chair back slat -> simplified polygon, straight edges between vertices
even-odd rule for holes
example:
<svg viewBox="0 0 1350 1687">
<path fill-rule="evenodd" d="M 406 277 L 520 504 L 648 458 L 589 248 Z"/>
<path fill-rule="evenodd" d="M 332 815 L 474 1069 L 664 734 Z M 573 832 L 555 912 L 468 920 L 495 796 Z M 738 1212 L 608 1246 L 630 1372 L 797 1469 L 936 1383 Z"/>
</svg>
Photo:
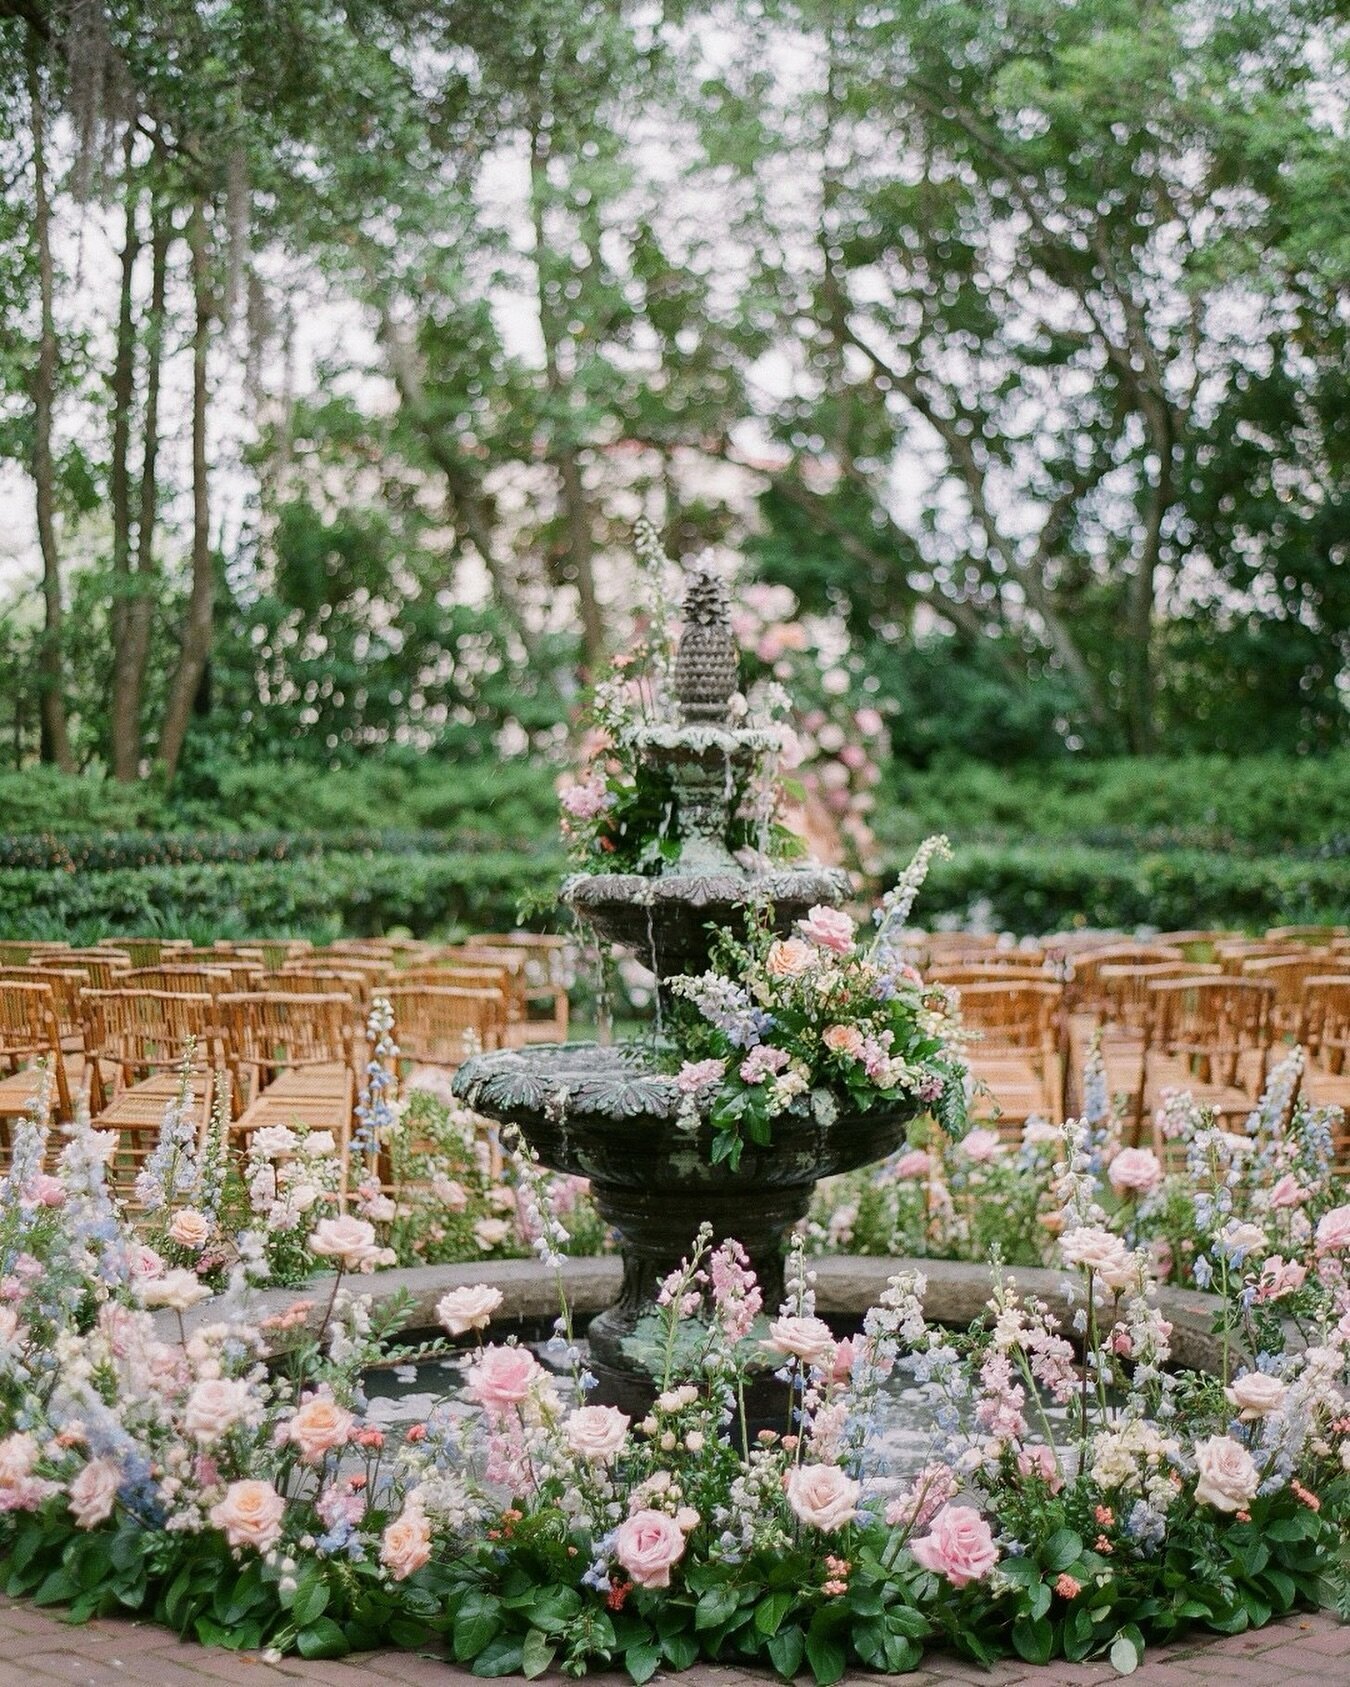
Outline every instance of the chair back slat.
<svg viewBox="0 0 1350 1687">
<path fill-rule="evenodd" d="M 1197 1081 L 1240 1088 L 1239 1068 L 1242 1056 L 1256 1051 L 1264 1057 L 1271 1044 L 1274 985 L 1251 978 L 1190 976 L 1152 981 L 1148 986 L 1152 1003 L 1148 1039 L 1151 1048 L 1184 1062 Z M 1264 1058 L 1259 1077 L 1264 1078 Z"/>
<path fill-rule="evenodd" d="M 505 1046 L 509 1027 L 506 998 L 500 990 L 411 985 L 393 987 L 385 992 L 394 1012 L 394 1034 L 402 1055 L 417 1064 L 456 1068 L 472 1054 Z"/>
</svg>

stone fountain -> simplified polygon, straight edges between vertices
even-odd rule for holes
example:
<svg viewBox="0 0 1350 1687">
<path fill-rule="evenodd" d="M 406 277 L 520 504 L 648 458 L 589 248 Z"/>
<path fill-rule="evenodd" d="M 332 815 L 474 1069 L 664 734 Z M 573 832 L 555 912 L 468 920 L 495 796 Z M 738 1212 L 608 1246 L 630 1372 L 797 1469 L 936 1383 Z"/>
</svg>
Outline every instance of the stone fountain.
<svg viewBox="0 0 1350 1687">
<path fill-rule="evenodd" d="M 712 1127 L 705 1118 L 695 1130 L 680 1115 L 683 1098 L 655 1040 L 629 1043 L 542 1045 L 482 1054 L 467 1061 L 456 1076 L 455 1091 L 480 1115 L 516 1126 L 547 1168 L 589 1178 L 598 1210 L 618 1236 L 624 1267 L 621 1294 L 588 1328 L 597 1400 L 641 1411 L 653 1396 L 657 1289 L 686 1253 L 701 1223 L 711 1224 L 714 1242 L 733 1236 L 743 1243 L 763 1288 L 765 1309 L 775 1309 L 782 1295 L 784 1236 L 805 1216 L 816 1180 L 881 1160 L 898 1146 L 911 1119 L 924 1109 L 916 1102 L 856 1113 L 815 1105 L 778 1115 L 770 1147 L 746 1141 L 738 1168 L 711 1162 Z M 643 729 L 637 748 L 667 768 L 677 794 L 680 855 L 654 874 L 582 873 L 565 881 L 561 899 L 604 940 L 633 948 L 663 984 L 675 975 L 705 971 L 717 931 L 742 932 L 751 910 L 784 933 L 814 905 L 842 903 L 850 887 L 845 872 L 816 864 L 742 865 L 730 853 L 726 840 L 737 771 L 768 749 L 763 729 L 735 724 L 732 710 L 739 666 L 725 587 L 705 571 L 691 574 L 673 676 L 680 719 Z"/>
</svg>

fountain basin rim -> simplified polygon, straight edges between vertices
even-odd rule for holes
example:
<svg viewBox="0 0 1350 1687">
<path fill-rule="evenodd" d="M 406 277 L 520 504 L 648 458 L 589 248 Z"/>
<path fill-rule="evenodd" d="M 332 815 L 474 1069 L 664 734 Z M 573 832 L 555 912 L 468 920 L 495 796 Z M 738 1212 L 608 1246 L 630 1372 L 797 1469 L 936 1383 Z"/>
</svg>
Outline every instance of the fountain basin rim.
<svg viewBox="0 0 1350 1687">
<path fill-rule="evenodd" d="M 843 869 L 803 864 L 756 872 L 728 870 L 710 874 L 682 873 L 677 869 L 655 876 L 632 873 L 574 873 L 563 880 L 559 900 L 578 911 L 618 904 L 644 906 L 677 905 L 694 908 L 728 905 L 736 907 L 771 904 L 782 901 L 835 904 L 849 895 L 852 887 L 848 873 Z"/>
<path fill-rule="evenodd" d="M 693 752 L 697 754 L 718 753 L 726 755 L 755 754 L 784 749 L 787 735 L 781 730 L 759 727 L 736 728 L 701 722 L 687 722 L 681 725 L 667 724 L 638 726 L 626 735 L 635 748 Z"/>
<path fill-rule="evenodd" d="M 554 1270 L 531 1258 L 396 1268 L 346 1280 L 353 1292 L 371 1294 L 378 1308 L 403 1295 L 408 1298 L 400 1332 L 435 1328 L 437 1302 L 450 1289 L 488 1284 L 500 1289 L 504 1299 L 486 1339 L 505 1340 L 511 1321 L 546 1319 L 558 1312 L 558 1280 Z M 990 1267 L 972 1262 L 868 1256 L 831 1255 L 812 1258 L 818 1311 L 825 1317 L 859 1318 L 878 1301 L 892 1273 L 913 1270 L 928 1280 L 923 1300 L 926 1316 L 937 1324 L 962 1329 L 982 1314 L 994 1286 Z M 318 1331 L 333 1280 L 330 1273 L 298 1287 L 257 1290 L 248 1301 L 248 1317 L 261 1328 L 267 1356 L 277 1356 Z M 1173 1326 L 1173 1359 L 1183 1367 L 1218 1373 L 1222 1363 L 1221 1343 L 1211 1330 L 1220 1299 L 1194 1290 L 1162 1287 L 1154 1303 Z M 573 1312 L 587 1317 L 610 1306 L 618 1291 L 623 1265 L 617 1256 L 564 1259 L 560 1270 Z M 1041 1297 L 1067 1326 L 1073 1310 L 1063 1295 L 1063 1270 L 1018 1266 L 1009 1273 L 1023 1294 Z M 228 1316 L 221 1296 L 214 1296 L 182 1314 L 187 1334 Z M 314 1301 L 304 1324 L 285 1331 L 267 1331 L 264 1320 L 286 1310 L 302 1297 Z M 162 1309 L 153 1314 L 159 1338 L 176 1347 L 180 1338 L 176 1313 Z"/>
</svg>

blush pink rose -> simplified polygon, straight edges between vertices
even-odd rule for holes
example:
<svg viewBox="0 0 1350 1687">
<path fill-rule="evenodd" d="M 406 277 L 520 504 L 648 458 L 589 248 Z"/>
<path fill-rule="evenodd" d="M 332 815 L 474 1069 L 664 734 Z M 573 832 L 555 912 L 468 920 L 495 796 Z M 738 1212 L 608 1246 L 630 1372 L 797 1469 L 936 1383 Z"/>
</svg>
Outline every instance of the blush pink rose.
<svg viewBox="0 0 1350 1687">
<path fill-rule="evenodd" d="M 1308 1193 L 1293 1175 L 1286 1173 L 1277 1180 L 1270 1193 L 1270 1205 L 1276 1209 L 1290 1209 L 1302 1204 L 1308 1199 Z"/>
<path fill-rule="evenodd" d="M 1002 1151 L 1003 1145 L 997 1133 L 980 1127 L 969 1131 L 961 1141 L 960 1148 L 967 1158 L 977 1163 L 986 1163 L 997 1157 Z"/>
<path fill-rule="evenodd" d="M 959 1588 L 988 1576 L 999 1556 L 989 1525 L 979 1512 L 970 1507 L 949 1505 L 934 1518 L 928 1535 L 911 1543 L 910 1552 L 923 1567 L 940 1575 Z"/>
<path fill-rule="evenodd" d="M 1259 1473 L 1247 1449 L 1229 1436 L 1214 1436 L 1198 1444 L 1195 1449 L 1198 1477 L 1195 1493 L 1196 1500 L 1226 1513 L 1233 1513 L 1245 1509 L 1256 1495 L 1260 1482 Z"/>
<path fill-rule="evenodd" d="M 317 1395 L 302 1403 L 287 1424 L 287 1437 L 298 1449 L 303 1460 L 308 1463 L 318 1463 L 328 1451 L 344 1446 L 356 1421 L 354 1415 L 327 1395 Z"/>
<path fill-rule="evenodd" d="M 286 1503 L 270 1482 L 253 1479 L 243 1479 L 230 1484 L 223 1499 L 213 1506 L 209 1514 L 211 1522 L 224 1533 L 230 1547 L 251 1547 L 260 1552 L 266 1552 L 281 1536 Z"/>
<path fill-rule="evenodd" d="M 616 1408 L 596 1405 L 580 1407 L 572 1413 L 566 1424 L 565 1435 L 569 1447 L 588 1462 L 605 1463 L 614 1457 L 624 1445 L 631 1419 Z"/>
<path fill-rule="evenodd" d="M 861 1485 L 838 1466 L 827 1464 L 809 1464 L 794 1467 L 789 1473 L 786 1482 L 786 1492 L 789 1506 L 800 1521 L 825 1533 L 833 1533 L 856 1518 Z"/>
<path fill-rule="evenodd" d="M 647 1588 L 669 1587 L 671 1568 L 684 1556 L 685 1536 L 675 1519 L 660 1511 L 644 1509 L 636 1512 L 621 1524 L 616 1534 L 614 1548 L 616 1558 L 635 1584 Z"/>
<path fill-rule="evenodd" d="M 438 1319 L 451 1336 L 460 1336 L 471 1330 L 486 1329 L 493 1313 L 501 1306 L 503 1299 L 501 1291 L 493 1287 L 480 1284 L 448 1291 L 437 1304 L 436 1311 Z"/>
<path fill-rule="evenodd" d="M 410 1505 L 383 1530 L 380 1559 L 396 1580 L 403 1580 L 424 1566 L 431 1558 L 431 1531 L 429 1521 L 418 1506 Z"/>
<path fill-rule="evenodd" d="M 1240 1422 L 1251 1422 L 1277 1411 L 1283 1403 L 1287 1392 L 1285 1384 L 1273 1376 L 1260 1372 L 1251 1372 L 1239 1378 L 1224 1391 L 1228 1402 L 1237 1409 Z"/>
<path fill-rule="evenodd" d="M 1263 1302 L 1277 1300 L 1295 1292 L 1304 1285 L 1307 1275 L 1307 1268 L 1297 1261 L 1285 1261 L 1282 1255 L 1276 1254 L 1268 1257 L 1262 1267 L 1256 1293 L 1257 1300 Z"/>
<path fill-rule="evenodd" d="M 71 1483 L 68 1498 L 69 1508 L 78 1527 L 86 1529 L 92 1528 L 105 1521 L 112 1514 L 121 1480 L 120 1468 L 114 1459 L 105 1457 L 89 1461 Z"/>
<path fill-rule="evenodd" d="M 795 1358 L 808 1365 L 820 1367 L 833 1363 L 836 1345 L 832 1332 L 822 1320 L 814 1317 L 787 1316 L 777 1319 L 770 1324 L 770 1335 L 765 1344 L 770 1350 L 786 1357 Z"/>
<path fill-rule="evenodd" d="M 808 940 L 818 946 L 840 955 L 848 954 L 854 944 L 855 922 L 841 911 L 821 905 L 812 907 L 805 919 L 798 922 L 799 929 Z"/>
<path fill-rule="evenodd" d="M 196 1384 L 186 1402 L 183 1421 L 185 1431 L 195 1440 L 204 1444 L 216 1441 L 247 1416 L 253 1401 L 248 1385 L 243 1379 L 216 1378 L 202 1381 Z"/>
<path fill-rule="evenodd" d="M 844 1024 L 835 1024 L 826 1028 L 821 1039 L 824 1046 L 833 1053 L 856 1059 L 862 1052 L 865 1040 L 862 1033 L 857 1026 Z"/>
<path fill-rule="evenodd" d="M 1041 1443 L 1023 1447 L 1017 1456 L 1018 1472 L 1024 1477 L 1035 1477 L 1047 1484 L 1052 1495 L 1059 1493 L 1064 1485 L 1053 1449 Z"/>
<path fill-rule="evenodd" d="M 468 1372 L 466 1382 L 467 1393 L 490 1412 L 499 1413 L 520 1405 L 527 1397 L 542 1373 L 542 1368 L 526 1348 L 507 1346 L 488 1346 Z"/>
<path fill-rule="evenodd" d="M 789 979 L 800 977 L 816 963 L 816 953 L 812 946 L 797 937 L 776 941 L 770 946 L 765 961 L 765 969 L 769 976 L 776 979 Z"/>
<path fill-rule="evenodd" d="M 320 1220 L 309 1239 L 309 1250 L 320 1257 L 333 1258 L 344 1270 L 367 1270 L 382 1251 L 377 1245 L 375 1230 L 369 1222 L 347 1215 Z"/>
<path fill-rule="evenodd" d="M 931 1158 L 928 1152 L 922 1149 L 912 1149 L 899 1157 L 891 1168 L 894 1176 L 898 1179 L 906 1179 L 927 1177 L 931 1168 Z"/>
<path fill-rule="evenodd" d="M 1350 1250 L 1350 1205 L 1343 1205 L 1327 1212 L 1317 1224 L 1314 1240 L 1317 1252 L 1322 1253 Z"/>
<path fill-rule="evenodd" d="M 1113 1189 L 1120 1194 L 1145 1194 L 1155 1189 L 1162 1180 L 1163 1168 L 1157 1156 L 1149 1148 L 1122 1148 L 1110 1163 L 1107 1175 Z"/>
<path fill-rule="evenodd" d="M 209 1239 L 211 1228 L 210 1221 L 201 1213 L 191 1208 L 184 1208 L 175 1214 L 168 1231 L 169 1238 L 176 1243 L 193 1251 L 200 1251 Z"/>
</svg>

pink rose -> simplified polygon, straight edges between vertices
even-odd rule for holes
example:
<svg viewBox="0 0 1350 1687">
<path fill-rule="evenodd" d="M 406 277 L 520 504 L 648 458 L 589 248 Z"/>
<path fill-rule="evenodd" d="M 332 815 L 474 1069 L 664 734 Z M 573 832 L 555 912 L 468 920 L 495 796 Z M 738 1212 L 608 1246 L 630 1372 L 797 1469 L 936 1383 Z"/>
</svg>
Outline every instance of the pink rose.
<svg viewBox="0 0 1350 1687">
<path fill-rule="evenodd" d="M 103 1522 L 112 1514 L 121 1480 L 120 1468 L 113 1458 L 104 1457 L 88 1462 L 72 1482 L 69 1489 L 69 1508 L 78 1527 L 86 1529 L 92 1528 Z"/>
<path fill-rule="evenodd" d="M 40 1171 L 33 1179 L 25 1192 L 26 1198 L 31 1204 L 52 1208 L 62 1206 L 66 1199 L 66 1191 L 60 1179 Z"/>
<path fill-rule="evenodd" d="M 1133 1257 L 1120 1238 L 1097 1226 L 1081 1226 L 1064 1232 L 1060 1239 L 1060 1250 L 1066 1264 L 1094 1271 L 1110 1286 L 1129 1277 Z"/>
<path fill-rule="evenodd" d="M 893 1163 L 892 1170 L 894 1176 L 898 1179 L 923 1178 L 928 1176 L 931 1168 L 931 1158 L 928 1152 L 922 1149 L 912 1149 L 902 1155 Z"/>
<path fill-rule="evenodd" d="M 503 1297 L 499 1289 L 481 1284 L 449 1290 L 437 1303 L 436 1312 L 438 1320 L 451 1336 L 461 1336 L 469 1331 L 486 1329 L 494 1312 L 502 1305 Z"/>
<path fill-rule="evenodd" d="M 969 1131 L 961 1141 L 960 1148 L 967 1158 L 977 1163 L 987 1163 L 1002 1153 L 1003 1145 L 996 1132 L 984 1128 L 978 1127 Z"/>
<path fill-rule="evenodd" d="M 1035 1477 L 1047 1484 L 1052 1495 L 1059 1493 L 1064 1485 L 1054 1452 L 1050 1447 L 1041 1443 L 1023 1447 L 1017 1456 L 1018 1473 L 1027 1478 Z"/>
<path fill-rule="evenodd" d="M 619 1526 L 615 1539 L 614 1550 L 618 1562 L 636 1584 L 648 1588 L 662 1588 L 670 1586 L 670 1569 L 684 1556 L 686 1536 L 674 1519 L 662 1512 L 651 1509 L 641 1509 Z"/>
<path fill-rule="evenodd" d="M 959 1588 L 988 1576 L 999 1556 L 989 1525 L 977 1511 L 970 1507 L 949 1505 L 933 1520 L 929 1534 L 911 1544 L 910 1551 L 923 1567 L 940 1575 Z"/>
<path fill-rule="evenodd" d="M 1113 1189 L 1120 1194 L 1145 1194 L 1155 1189 L 1162 1180 L 1163 1168 L 1157 1156 L 1148 1148 L 1122 1148 L 1111 1162 L 1108 1169 L 1108 1179 Z"/>
<path fill-rule="evenodd" d="M 819 947 L 845 956 L 852 949 L 855 931 L 854 921 L 845 913 L 822 905 L 812 907 L 805 919 L 798 922 L 799 929 L 807 939 Z"/>
<path fill-rule="evenodd" d="M 1251 1372 L 1239 1378 L 1224 1391 L 1228 1402 L 1237 1409 L 1240 1422 L 1251 1422 L 1271 1414 L 1281 1408 L 1287 1391 L 1286 1386 L 1278 1379 L 1262 1372 Z"/>
<path fill-rule="evenodd" d="M 152 1278 L 162 1274 L 166 1265 L 161 1255 L 147 1244 L 139 1243 L 132 1246 L 129 1253 L 129 1265 L 132 1278 Z"/>
<path fill-rule="evenodd" d="M 829 1464 L 808 1464 L 793 1467 L 786 1478 L 786 1490 L 789 1506 L 800 1521 L 825 1533 L 833 1533 L 855 1519 L 861 1485 L 838 1466 Z"/>
<path fill-rule="evenodd" d="M 725 1062 L 714 1057 L 700 1061 L 684 1063 L 676 1077 L 676 1085 L 682 1095 L 693 1095 L 720 1082 L 725 1072 Z"/>
<path fill-rule="evenodd" d="M 175 1214 L 168 1231 L 169 1239 L 182 1246 L 198 1252 L 204 1247 L 209 1237 L 211 1228 L 210 1222 L 204 1215 L 192 1208 L 184 1208 Z"/>
<path fill-rule="evenodd" d="M 631 1419 L 616 1408 L 596 1405 L 580 1407 L 573 1412 L 566 1423 L 565 1436 L 569 1447 L 588 1462 L 605 1463 L 614 1457 L 624 1445 Z"/>
<path fill-rule="evenodd" d="M 832 1332 L 822 1320 L 814 1317 L 785 1316 L 771 1322 L 769 1339 L 763 1344 L 774 1352 L 797 1359 L 810 1366 L 821 1367 L 833 1364 L 836 1345 Z"/>
<path fill-rule="evenodd" d="M 465 1211 L 469 1203 L 469 1194 L 461 1183 L 440 1173 L 432 1181 L 431 1186 L 432 1192 L 438 1202 L 450 1213 L 457 1214 Z"/>
<path fill-rule="evenodd" d="M 797 937 L 775 941 L 769 948 L 764 965 L 769 977 L 777 979 L 790 979 L 799 977 L 815 965 L 816 953 L 812 946 Z"/>
<path fill-rule="evenodd" d="M 196 1384 L 186 1402 L 183 1420 L 184 1431 L 198 1442 L 205 1444 L 219 1439 L 248 1415 L 252 1404 L 252 1397 L 247 1383 L 241 1379 L 206 1379 Z"/>
<path fill-rule="evenodd" d="M 273 1546 L 281 1536 L 286 1503 L 270 1482 L 246 1478 L 230 1484 L 223 1499 L 211 1508 L 209 1515 L 211 1522 L 224 1533 L 230 1547 L 252 1547 L 261 1553 Z"/>
<path fill-rule="evenodd" d="M 288 1438 L 298 1449 L 305 1463 L 318 1463 L 326 1452 L 344 1446 L 356 1421 L 352 1413 L 339 1405 L 329 1395 L 316 1395 L 304 1402 L 295 1412 L 286 1427 Z"/>
<path fill-rule="evenodd" d="M 1259 1473 L 1248 1451 L 1230 1436 L 1214 1436 L 1198 1444 L 1195 1449 L 1198 1477 L 1195 1493 L 1196 1500 L 1226 1513 L 1233 1513 L 1245 1509 L 1256 1495 L 1260 1484 Z"/>
<path fill-rule="evenodd" d="M 417 1505 L 406 1505 L 400 1516 L 389 1523 L 383 1532 L 380 1559 L 396 1580 L 403 1580 L 424 1566 L 431 1558 L 431 1529 L 427 1518 Z"/>
<path fill-rule="evenodd" d="M 1270 1206 L 1276 1209 L 1287 1209 L 1296 1207 L 1304 1203 L 1308 1197 L 1308 1193 L 1293 1175 L 1286 1173 L 1277 1180 L 1270 1193 Z"/>
<path fill-rule="evenodd" d="M 1350 1249 L 1350 1205 L 1343 1205 L 1327 1212 L 1318 1222 L 1315 1233 L 1315 1245 L 1318 1253 L 1336 1252 Z"/>
<path fill-rule="evenodd" d="M 513 1346 L 489 1346 L 483 1350 L 478 1360 L 467 1372 L 466 1386 L 467 1393 L 491 1413 L 501 1413 L 522 1403 L 543 1373 L 542 1368 L 527 1349 Z"/>
<path fill-rule="evenodd" d="M 865 1040 L 862 1033 L 856 1025 L 835 1024 L 826 1028 L 821 1039 L 824 1046 L 832 1052 L 850 1058 L 856 1058 L 861 1054 Z"/>
<path fill-rule="evenodd" d="M 1262 1267 L 1256 1294 L 1256 1299 L 1263 1302 L 1281 1299 L 1302 1287 L 1307 1277 L 1307 1269 L 1300 1263 L 1293 1261 L 1286 1262 L 1281 1255 L 1276 1254 L 1267 1258 Z"/>
<path fill-rule="evenodd" d="M 367 1270 L 381 1253 L 377 1244 L 375 1230 L 369 1222 L 347 1215 L 319 1220 L 309 1239 L 309 1250 L 320 1257 L 331 1258 L 344 1270 Z"/>
<path fill-rule="evenodd" d="M 857 1350 L 853 1338 L 845 1338 L 836 1345 L 829 1379 L 835 1383 L 846 1383 L 850 1380 L 854 1363 L 857 1356 Z"/>
<path fill-rule="evenodd" d="M 474 1240 L 484 1252 L 490 1252 L 508 1241 L 512 1234 L 512 1225 L 503 1218 L 486 1217 L 476 1221 L 473 1227 Z"/>
</svg>

